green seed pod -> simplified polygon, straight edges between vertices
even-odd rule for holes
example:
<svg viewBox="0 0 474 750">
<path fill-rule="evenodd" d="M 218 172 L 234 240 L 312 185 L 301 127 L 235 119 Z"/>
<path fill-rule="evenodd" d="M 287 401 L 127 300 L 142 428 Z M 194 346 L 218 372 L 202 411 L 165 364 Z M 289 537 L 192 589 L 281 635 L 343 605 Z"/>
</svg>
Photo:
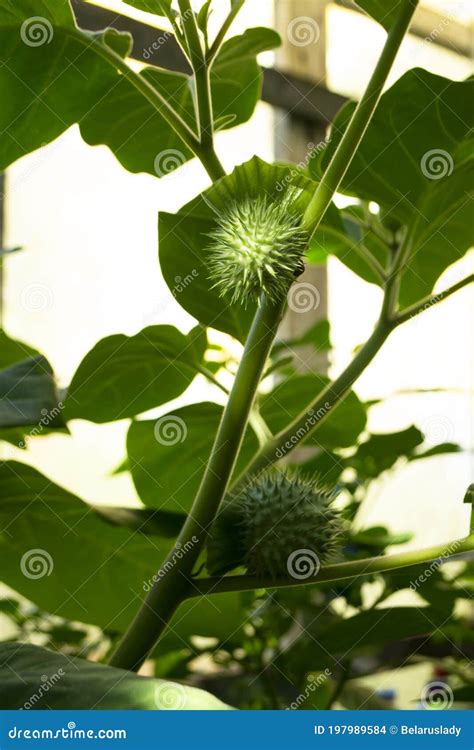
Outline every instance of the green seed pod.
<svg viewBox="0 0 474 750">
<path fill-rule="evenodd" d="M 309 235 L 299 227 L 300 219 L 291 207 L 297 194 L 291 191 L 279 202 L 272 201 L 265 197 L 246 199 L 241 202 L 232 204 L 220 215 L 217 228 L 211 233 L 210 258 L 210 277 L 221 296 L 228 296 L 231 301 L 246 304 L 251 300 L 258 300 L 263 291 L 273 303 L 285 298 L 291 283 L 303 270 L 302 258 Z"/>
<path fill-rule="evenodd" d="M 342 524 L 339 513 L 331 506 L 336 495 L 320 485 L 317 480 L 310 480 L 291 476 L 285 473 L 270 472 L 258 476 L 226 504 L 212 528 L 208 544 L 208 559 L 207 566 L 211 574 L 222 574 L 237 567 L 245 567 L 249 574 L 277 579 L 290 575 L 296 579 L 302 579 L 317 575 L 320 566 L 328 561 L 339 547 Z"/>
</svg>

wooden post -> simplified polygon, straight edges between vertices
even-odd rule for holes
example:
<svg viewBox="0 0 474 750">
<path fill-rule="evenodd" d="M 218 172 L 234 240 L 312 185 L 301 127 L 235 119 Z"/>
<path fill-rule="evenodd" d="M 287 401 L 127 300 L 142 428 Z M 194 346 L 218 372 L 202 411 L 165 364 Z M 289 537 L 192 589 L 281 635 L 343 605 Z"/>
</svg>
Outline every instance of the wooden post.
<svg viewBox="0 0 474 750">
<path fill-rule="evenodd" d="M 277 63 L 281 70 L 305 79 L 315 85 L 324 86 L 326 77 L 326 28 L 325 17 L 328 0 L 275 0 L 276 25 L 284 44 L 278 54 Z M 319 320 L 327 319 L 327 275 L 325 267 L 309 266 L 299 280 L 300 290 L 294 285 L 290 300 L 289 309 L 281 328 L 282 339 L 292 339 L 302 335 Z M 276 110 L 276 156 L 277 160 L 307 164 L 311 151 L 326 138 L 326 130 L 323 125 L 319 126 L 280 110 Z M 299 372 L 326 372 L 328 363 L 327 354 L 310 347 L 299 348 L 295 363 Z"/>
</svg>

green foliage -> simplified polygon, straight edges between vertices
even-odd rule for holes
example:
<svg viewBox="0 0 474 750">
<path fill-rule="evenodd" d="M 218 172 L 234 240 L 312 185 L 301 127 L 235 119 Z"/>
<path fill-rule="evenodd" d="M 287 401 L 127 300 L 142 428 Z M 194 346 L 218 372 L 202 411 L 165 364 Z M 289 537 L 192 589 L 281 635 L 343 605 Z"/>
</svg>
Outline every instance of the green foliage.
<svg viewBox="0 0 474 750">
<path fill-rule="evenodd" d="M 357 110 L 360 146 L 351 102 L 338 113 L 325 149 L 318 148 L 308 169 L 251 159 L 226 176 L 215 150 L 214 133 L 248 121 L 258 102 L 263 77 L 256 56 L 280 44 L 274 30 L 256 28 L 224 41 L 241 2 L 228 3 L 228 17 L 213 43 L 207 29 L 214 2 L 205 2 L 200 13 L 180 16 L 169 0 L 129 0 L 126 4 L 168 19 L 192 66 L 189 75 L 147 66 L 136 72 L 127 64 L 132 38 L 111 28 L 93 34 L 77 28 L 69 0 L 0 0 L 1 170 L 77 125 L 86 143 L 107 145 L 127 170 L 161 177 L 197 155 L 213 184 L 174 214 L 159 214 L 159 262 L 171 295 L 197 323 L 187 336 L 170 325 L 151 326 L 129 337 L 119 332 L 98 342 L 82 361 L 64 395 L 58 390 L 52 364 L 40 353 L 0 331 L 0 439 L 21 447 L 77 418 L 99 424 L 129 419 L 126 458 L 117 472 L 129 472 L 144 507 L 97 506 L 80 499 L 28 465 L 12 461 L 0 463 L 0 564 L 3 582 L 13 591 L 0 601 L 0 616 L 9 620 L 19 640 L 39 639 L 63 655 L 28 645 L 0 646 L 0 698 L 4 707 L 21 708 L 35 695 L 40 679 L 60 673 L 61 681 L 36 699 L 34 707 L 79 708 L 228 708 L 205 692 L 71 659 L 79 651 L 102 660 L 128 627 L 139 606 L 159 614 L 152 627 L 169 627 L 152 653 L 157 675 L 209 685 L 228 704 L 249 708 L 329 708 L 385 705 L 381 696 L 369 697 L 363 676 L 411 663 L 411 643 L 436 645 L 458 700 L 471 700 L 474 677 L 458 655 L 446 651 L 449 640 L 458 651 L 469 638 L 468 618 L 457 604 L 472 592 L 472 566 L 445 574 L 438 562 L 427 577 L 427 564 L 391 572 L 342 579 L 342 574 L 313 587 L 221 593 L 287 576 L 291 554 L 309 551 L 325 566 L 343 528 L 342 572 L 411 539 L 410 528 L 396 534 L 381 524 L 361 529 L 353 524 L 373 481 L 406 463 L 462 450 L 450 442 L 427 449 L 416 425 L 391 433 L 368 433 L 368 405 L 351 388 L 392 330 L 401 323 L 400 307 L 435 304 L 442 298 L 425 299 L 442 273 L 473 244 L 467 191 L 472 167 L 470 81 L 455 82 L 415 68 L 384 93 L 373 118 L 364 103 Z M 309 262 L 323 263 L 334 254 L 361 278 L 384 289 L 384 303 L 375 331 L 338 379 L 298 371 L 296 354 L 304 346 L 331 356 L 330 322 L 314 321 L 304 334 L 273 342 L 291 284 L 300 271 L 304 249 Z M 359 5 L 388 31 L 397 23 L 400 44 L 411 1 L 360 0 Z M 169 402 L 183 395 L 199 374 L 230 396 L 225 407 L 210 401 L 172 407 Z M 113 658 L 135 668 L 160 633 L 130 630 Z M 397 35 L 377 68 L 375 102 L 389 73 Z M 208 571 L 218 577 L 237 569 L 254 577 L 207 581 L 209 596 L 194 597 Z M 411 589 L 425 603 L 395 607 L 389 597 Z M 330 163 L 332 184 L 356 202 L 336 209 L 327 177 Z M 253 472 L 282 458 L 289 475 Z M 229 335 L 234 341 L 209 344 L 208 327 Z M 312 225 L 308 217 L 321 219 L 310 242 L 298 227 Z M 321 482 L 338 489 L 338 514 Z M 237 370 L 235 343 L 246 344 Z M 367 580 L 378 592 L 371 602 L 364 584 Z"/>
<path fill-rule="evenodd" d="M 100 52 L 96 44 L 90 44 L 94 35 L 77 29 L 68 0 L 43 0 L 41 8 L 30 0 L 20 0 L 13 5 L 7 0 L 0 0 L 0 84 L 4 99 L 0 117 L 0 126 L 4 134 L 0 146 L 0 168 L 4 168 L 20 157 L 53 140 L 74 123 L 79 123 L 83 138 L 90 145 L 106 144 L 125 168 L 132 172 L 145 172 L 160 177 L 183 163 L 193 155 L 163 116 Z M 279 45 L 279 36 L 270 29 L 250 29 L 241 36 L 226 42 L 214 64 L 211 83 L 215 118 L 228 123 L 222 127 L 232 127 L 249 120 L 260 95 L 262 76 L 256 61 L 256 54 Z M 138 75 L 175 107 L 177 112 L 191 127 L 196 126 L 190 76 L 148 67 Z M 130 37 L 110 32 L 104 41 L 120 56 L 128 51 Z M 65 66 L 64 60 L 75 62 Z"/>
<path fill-rule="evenodd" d="M 402 279 L 400 300 L 403 307 L 429 294 L 443 270 L 463 256 L 472 245 L 473 237 L 469 191 L 473 165 L 473 152 L 470 132 L 474 123 L 471 105 L 473 81 L 452 81 L 420 69 L 415 69 L 408 72 L 384 94 L 343 182 L 343 192 L 380 204 L 387 214 L 406 228 L 410 254 Z M 317 177 L 328 163 L 356 106 L 350 103 L 341 110 L 334 123 L 329 147 L 313 163 L 313 172 Z M 360 273 L 360 259 L 354 251 L 346 253 L 343 243 L 330 247 L 355 273 Z M 361 233 L 369 251 L 381 259 L 377 241 L 366 230 Z"/>
<path fill-rule="evenodd" d="M 120 335 L 111 336 L 99 342 L 83 361 L 74 376 L 68 392 L 65 406 L 67 419 L 81 418 L 100 423 L 109 422 L 134 416 L 176 398 L 188 388 L 202 364 L 203 349 L 198 350 L 194 339 L 185 335 L 171 326 L 152 326 L 131 337 Z"/>
<path fill-rule="evenodd" d="M 138 493 L 143 503 L 151 507 L 158 507 L 177 512 L 188 512 L 203 475 L 206 461 L 212 447 L 214 437 L 223 413 L 222 407 L 213 403 L 203 402 L 178 409 L 155 420 L 136 421 L 131 425 L 127 439 L 127 448 L 132 476 Z M 245 467 L 257 449 L 257 440 L 249 429 L 237 465 L 237 472 Z M 186 456 L 186 472 L 183 474 L 183 450 Z"/>
<path fill-rule="evenodd" d="M 29 645 L 5 644 L 0 647 L 0 664 L 4 676 L 0 684 L 0 701 L 4 709 L 29 709 L 80 710 L 95 709 L 112 710 L 125 709 L 148 710 L 224 710 L 229 708 L 212 696 L 198 689 L 178 684 L 142 677 L 106 666 L 68 657 Z"/>
</svg>

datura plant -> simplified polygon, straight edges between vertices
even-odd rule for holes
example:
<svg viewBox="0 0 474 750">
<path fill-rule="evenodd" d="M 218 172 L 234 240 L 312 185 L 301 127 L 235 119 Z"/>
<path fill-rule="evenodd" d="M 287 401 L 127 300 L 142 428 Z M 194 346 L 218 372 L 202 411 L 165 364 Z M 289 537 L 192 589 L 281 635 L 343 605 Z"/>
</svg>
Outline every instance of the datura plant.
<svg viewBox="0 0 474 750">
<path fill-rule="evenodd" d="M 219 1 L 228 11 L 215 29 L 212 0 L 197 8 L 188 0 L 128 0 L 122 4 L 151 12 L 172 26 L 165 43 L 180 47 L 183 73 L 148 64 L 150 52 L 133 66 L 132 36 L 112 28 L 92 32 L 80 28 L 74 14 L 82 4 L 65 0 L 0 0 L 0 170 L 49 143 L 75 124 L 87 145 L 106 145 L 127 171 L 162 178 L 194 157 L 201 162 L 210 185 L 175 214 L 159 213 L 160 269 L 173 297 L 197 323 L 186 335 L 171 325 L 152 325 L 131 336 L 118 333 L 101 340 L 82 360 L 68 387 L 58 392 L 51 364 L 40 353 L 0 331 L 0 439 L 16 457 L 0 465 L 0 557 L 3 583 L 39 612 L 35 617 L 99 628 L 111 647 L 91 662 L 63 657 L 31 643 L 0 645 L 0 700 L 2 707 L 25 707 L 42 676 L 62 667 L 62 681 L 35 699 L 34 707 L 83 708 L 226 708 L 228 699 L 180 684 L 178 705 L 163 705 L 160 697 L 170 662 L 184 645 L 193 654 L 193 636 L 211 637 L 221 650 L 245 626 L 252 591 L 259 601 L 270 591 L 269 608 L 290 591 L 300 607 L 315 606 L 330 585 L 340 598 L 369 580 L 384 580 L 387 592 L 410 587 L 422 569 L 474 549 L 473 534 L 431 548 L 386 555 L 385 548 L 406 540 L 379 529 L 356 532 L 353 522 L 361 487 L 397 463 L 457 450 L 451 443 L 422 451 L 423 436 L 415 426 L 388 436 L 367 433 L 368 405 L 352 389 L 393 331 L 474 281 L 472 274 L 435 293 L 434 287 L 445 270 L 466 254 L 473 243 L 468 189 L 472 163 L 472 81 L 452 81 L 421 69 L 409 70 L 388 89 L 386 83 L 417 6 L 417 0 L 358 1 L 358 6 L 383 27 L 387 38 L 361 100 L 344 104 L 323 147 L 317 146 L 303 165 L 270 164 L 256 157 L 225 174 L 219 132 L 249 121 L 259 98 L 263 76 L 256 56 L 280 45 L 276 31 L 257 27 L 232 37 L 231 27 L 245 0 Z M 329 325 L 321 320 L 300 339 L 282 340 L 278 330 L 288 305 L 293 308 L 308 286 L 299 278 L 309 264 L 323 264 L 332 255 L 380 292 L 380 310 L 373 332 L 333 381 L 318 373 L 298 374 L 293 356 L 301 345 L 329 350 Z M 126 460 L 120 470 L 131 473 L 142 507 L 105 507 L 82 500 L 33 468 L 17 449 L 52 433 L 65 433 L 73 419 L 102 424 L 129 419 Z M 294 646 L 309 671 L 324 670 L 328 654 L 353 649 L 373 630 L 377 608 L 329 623 L 325 613 L 327 648 L 318 652 L 314 642 Z M 197 376 L 206 378 L 217 400 L 167 409 L 164 405 L 182 395 Z M 416 603 L 405 617 L 392 617 L 407 639 L 432 630 Z M 236 340 L 228 350 L 207 337 L 210 328 Z M 146 660 L 155 660 L 156 678 L 135 675 Z M 252 619 L 254 636 L 265 621 L 264 608 Z M 350 317 L 351 300 L 333 300 Z M 363 42 L 354 36 L 346 64 Z M 334 202 L 336 193 L 345 195 L 344 209 Z M 357 483 L 345 476 L 346 469 L 358 476 Z"/>
</svg>

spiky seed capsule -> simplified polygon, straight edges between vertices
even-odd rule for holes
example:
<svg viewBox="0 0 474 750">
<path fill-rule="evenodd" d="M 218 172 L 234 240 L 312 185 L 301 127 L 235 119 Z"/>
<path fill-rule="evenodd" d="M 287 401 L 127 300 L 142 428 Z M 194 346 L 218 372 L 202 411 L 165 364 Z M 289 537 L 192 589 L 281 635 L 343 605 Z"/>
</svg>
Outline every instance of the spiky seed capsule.
<svg viewBox="0 0 474 750">
<path fill-rule="evenodd" d="M 210 247 L 210 277 L 221 296 L 228 296 L 231 301 L 246 304 L 251 300 L 259 299 L 263 291 L 271 301 L 276 302 L 284 298 L 292 281 L 302 270 L 302 258 L 308 236 L 299 226 L 299 218 L 292 207 L 296 196 L 295 191 L 287 193 L 278 203 L 265 197 L 244 200 L 229 206 L 220 216 L 217 227 L 211 234 L 212 243 Z"/>
<path fill-rule="evenodd" d="M 226 505 L 213 527 L 208 545 L 208 568 L 212 574 L 221 574 L 239 566 L 246 566 L 248 573 L 276 579 L 290 575 L 300 579 L 316 574 L 320 565 L 326 563 L 338 548 L 342 525 L 339 512 L 331 506 L 336 495 L 320 485 L 318 481 L 291 476 L 285 473 L 263 473 L 256 478 Z M 306 577 L 305 569 L 310 573 Z"/>
</svg>

